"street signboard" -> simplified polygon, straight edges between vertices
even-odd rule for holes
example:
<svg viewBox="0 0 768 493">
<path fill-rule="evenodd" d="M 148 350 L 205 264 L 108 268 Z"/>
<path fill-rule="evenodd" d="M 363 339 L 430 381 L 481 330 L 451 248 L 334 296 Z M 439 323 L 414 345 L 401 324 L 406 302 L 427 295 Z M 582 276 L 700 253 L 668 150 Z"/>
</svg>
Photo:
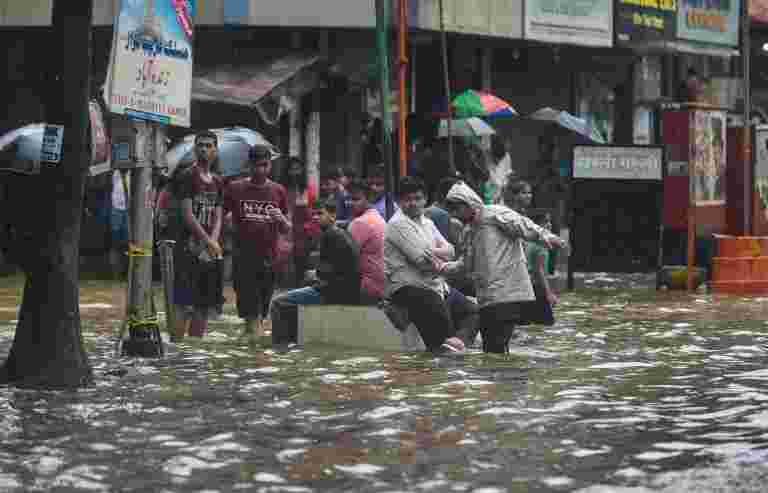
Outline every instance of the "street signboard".
<svg viewBox="0 0 768 493">
<path fill-rule="evenodd" d="M 61 156 L 63 144 L 64 126 L 60 125 L 56 125 L 46 124 L 43 131 L 40 155 L 40 161 L 58 164 L 61 160 Z"/>
<path fill-rule="evenodd" d="M 193 59 L 193 22 L 195 11 L 195 0 L 122 0 L 116 25 L 106 87 L 108 107 L 111 112 L 127 116 L 131 118 L 187 127 L 191 125 L 191 94 Z"/>
<path fill-rule="evenodd" d="M 631 146 L 574 146 L 573 178 L 624 180 L 651 180 L 660 181 L 662 177 L 663 148 L 658 147 Z"/>
<path fill-rule="evenodd" d="M 684 40 L 724 46 L 737 47 L 739 43 L 739 24 L 741 8 L 741 0 L 712 0 L 705 2 L 698 0 L 679 0 L 677 18 L 677 38 Z"/>
<path fill-rule="evenodd" d="M 623 46 L 643 46 L 663 48 L 664 43 L 674 41 L 676 36 L 677 4 L 676 0 L 662 0 L 655 2 L 648 2 L 637 0 L 620 0 L 615 3 L 616 13 L 615 29 L 617 44 Z"/>
<path fill-rule="evenodd" d="M 527 39 L 551 43 L 561 43 L 586 46 L 609 47 L 613 45 L 613 0 L 525 0 L 524 9 L 524 37 Z"/>
</svg>

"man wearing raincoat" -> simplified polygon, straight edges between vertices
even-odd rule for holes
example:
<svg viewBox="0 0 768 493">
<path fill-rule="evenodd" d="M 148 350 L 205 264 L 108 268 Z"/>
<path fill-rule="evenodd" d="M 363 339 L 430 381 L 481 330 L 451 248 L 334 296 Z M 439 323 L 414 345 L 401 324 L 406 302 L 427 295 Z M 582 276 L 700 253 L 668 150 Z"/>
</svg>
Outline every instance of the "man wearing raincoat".
<svg viewBox="0 0 768 493">
<path fill-rule="evenodd" d="M 461 260 L 445 264 L 444 269 L 446 273 L 463 270 L 474 279 L 480 311 L 479 325 L 483 342 L 483 351 L 491 353 L 506 353 L 515 325 L 520 322 L 521 304 L 536 299 L 528 272 L 526 257 L 523 247 L 525 241 L 538 241 L 549 248 L 566 246 L 565 241 L 538 226 L 534 222 L 503 205 L 484 205 L 482 200 L 466 183 L 460 182 L 454 185 L 447 194 L 445 203 L 451 215 L 470 226 L 470 248 Z"/>
</svg>

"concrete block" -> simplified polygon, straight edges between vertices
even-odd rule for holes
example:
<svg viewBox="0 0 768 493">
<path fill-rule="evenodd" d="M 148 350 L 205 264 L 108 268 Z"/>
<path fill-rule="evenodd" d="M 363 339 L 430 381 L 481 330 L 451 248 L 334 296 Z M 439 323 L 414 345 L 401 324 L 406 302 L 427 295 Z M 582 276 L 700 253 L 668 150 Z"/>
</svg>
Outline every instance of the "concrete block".
<svg viewBox="0 0 768 493">
<path fill-rule="evenodd" d="M 307 346 L 317 342 L 350 347 L 388 351 L 424 351 L 425 347 L 414 325 L 410 324 L 405 333 L 398 331 L 380 308 L 372 306 L 330 305 L 299 306 L 297 341 L 300 345 Z"/>
</svg>

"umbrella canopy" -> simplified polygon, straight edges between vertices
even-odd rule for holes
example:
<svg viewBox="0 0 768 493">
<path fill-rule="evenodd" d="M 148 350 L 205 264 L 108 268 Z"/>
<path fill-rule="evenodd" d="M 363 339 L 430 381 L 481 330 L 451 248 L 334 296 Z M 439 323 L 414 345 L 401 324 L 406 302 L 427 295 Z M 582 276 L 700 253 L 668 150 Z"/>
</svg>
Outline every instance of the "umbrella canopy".
<svg viewBox="0 0 768 493">
<path fill-rule="evenodd" d="M 17 159 L 39 161 L 41 156 L 42 141 L 44 132 L 46 125 L 42 123 L 34 123 L 18 128 L 8 132 L 0 137 L 0 151 L 14 152 Z"/>
<path fill-rule="evenodd" d="M 231 128 L 211 129 L 213 133 L 217 135 L 218 143 L 219 172 L 224 176 L 236 176 L 243 173 L 243 164 L 247 161 L 250 148 L 257 145 L 267 146 L 276 158 L 279 154 L 276 147 L 272 144 L 260 133 L 246 127 L 229 127 Z M 180 163 L 190 164 L 196 160 L 194 146 L 195 134 L 189 134 L 182 141 L 171 148 L 166 155 L 166 159 L 170 173 Z"/>
<path fill-rule="evenodd" d="M 514 116 L 518 115 L 517 111 L 507 102 L 496 96 L 486 92 L 471 90 L 467 90 L 456 97 L 451 104 L 453 113 L 457 118 L 478 117 L 492 117 Z"/>
<path fill-rule="evenodd" d="M 606 140 L 591 126 L 587 120 L 575 116 L 567 112 L 554 109 L 550 107 L 545 107 L 529 115 L 528 118 L 536 120 L 549 122 L 563 128 L 578 134 L 596 143 L 604 144 Z"/>
<path fill-rule="evenodd" d="M 493 135 L 497 132 L 491 126 L 481 119 L 476 117 L 457 119 L 452 120 L 452 125 L 451 132 L 453 136 L 462 137 L 480 137 Z M 448 120 L 443 118 L 440 122 L 438 137 L 448 137 Z"/>
</svg>

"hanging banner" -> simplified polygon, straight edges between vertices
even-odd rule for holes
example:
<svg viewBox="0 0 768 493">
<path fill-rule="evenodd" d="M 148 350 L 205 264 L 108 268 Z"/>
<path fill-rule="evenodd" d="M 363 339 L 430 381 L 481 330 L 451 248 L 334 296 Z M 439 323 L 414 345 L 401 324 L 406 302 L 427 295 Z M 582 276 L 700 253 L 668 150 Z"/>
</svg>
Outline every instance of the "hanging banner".
<svg viewBox="0 0 768 493">
<path fill-rule="evenodd" d="M 613 0 L 525 0 L 524 19 L 524 37 L 527 39 L 553 43 L 562 43 L 578 45 L 602 47 L 609 47 L 613 45 Z"/>
<path fill-rule="evenodd" d="M 737 47 L 739 42 L 739 25 L 741 0 L 709 0 L 705 2 L 698 0 L 678 0 L 677 29 L 677 37 L 680 39 L 724 46 Z"/>
<path fill-rule="evenodd" d="M 616 5 L 616 23 L 615 28 L 617 44 L 628 46 L 632 45 L 661 44 L 668 41 L 674 41 L 676 37 L 677 5 L 676 0 L 663 0 L 652 2 L 641 0 L 617 0 Z"/>
<path fill-rule="evenodd" d="M 191 114 L 190 110 L 193 60 L 193 21 L 195 13 L 195 0 L 122 0 L 113 38 L 111 59 L 106 87 L 109 111 L 139 119 L 186 127 L 190 126 Z"/>
<path fill-rule="evenodd" d="M 689 149 L 690 149 L 690 192 L 696 205 L 706 204 L 721 203 L 725 202 L 726 136 L 726 112 L 717 110 L 697 110 L 691 112 Z"/>
</svg>

